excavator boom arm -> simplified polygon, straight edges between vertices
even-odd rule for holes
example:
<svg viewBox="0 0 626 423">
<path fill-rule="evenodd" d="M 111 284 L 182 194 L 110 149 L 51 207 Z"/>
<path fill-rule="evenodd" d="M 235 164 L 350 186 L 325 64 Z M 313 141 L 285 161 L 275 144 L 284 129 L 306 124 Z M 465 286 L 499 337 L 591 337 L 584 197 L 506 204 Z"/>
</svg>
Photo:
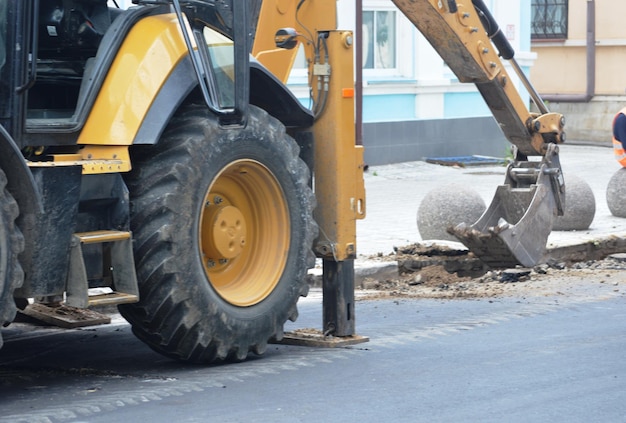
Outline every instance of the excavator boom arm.
<svg viewBox="0 0 626 423">
<path fill-rule="evenodd" d="M 545 143 L 559 143 L 564 140 L 563 129 L 564 120 L 560 114 L 553 113 L 531 114 L 513 83 L 504 66 L 501 58 L 511 60 L 515 70 L 519 68 L 513 58 L 514 52 L 481 0 L 466 1 L 462 4 L 455 1 L 429 0 L 392 0 L 395 4 L 426 38 L 461 82 L 474 83 L 485 100 L 494 117 L 499 123 L 506 138 L 517 147 L 519 152 L 527 156 L 545 155 L 546 151 Z M 538 97 L 533 99 L 541 110 L 547 110 Z M 520 78 L 526 80 L 520 69 Z M 498 49 L 493 45 L 497 42 Z"/>
<path fill-rule="evenodd" d="M 521 265 L 532 266 L 542 259 L 554 216 L 564 214 L 565 186 L 560 166 L 557 145 L 565 140 L 563 116 L 557 113 L 550 113 L 513 57 L 515 53 L 482 0 L 469 0 L 462 4 L 452 0 L 392 0 L 396 5 L 427 39 L 461 82 L 474 83 L 509 141 L 517 147 L 516 161 L 508 167 L 505 183 L 498 188 L 490 206 L 479 220 L 470 226 L 464 223 L 447 229 L 488 265 L 495 267 Z M 531 114 L 512 82 L 501 59 L 509 60 L 540 112 Z M 542 156 L 541 161 L 527 161 L 527 156 Z"/>
</svg>

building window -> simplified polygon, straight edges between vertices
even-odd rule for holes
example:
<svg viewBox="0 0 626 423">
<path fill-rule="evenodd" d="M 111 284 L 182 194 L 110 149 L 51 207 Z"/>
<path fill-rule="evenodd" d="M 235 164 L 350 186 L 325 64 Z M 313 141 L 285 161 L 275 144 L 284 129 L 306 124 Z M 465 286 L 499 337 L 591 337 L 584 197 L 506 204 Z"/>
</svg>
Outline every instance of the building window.
<svg viewBox="0 0 626 423">
<path fill-rule="evenodd" d="M 535 40 L 540 39 L 563 39 L 567 38 L 567 28 L 568 22 L 567 18 L 568 12 L 568 0 L 532 0 L 531 6 L 532 12 L 531 38 Z"/>
<path fill-rule="evenodd" d="M 396 57 L 396 11 L 363 11 L 363 69 L 392 69 L 397 68 Z"/>
</svg>

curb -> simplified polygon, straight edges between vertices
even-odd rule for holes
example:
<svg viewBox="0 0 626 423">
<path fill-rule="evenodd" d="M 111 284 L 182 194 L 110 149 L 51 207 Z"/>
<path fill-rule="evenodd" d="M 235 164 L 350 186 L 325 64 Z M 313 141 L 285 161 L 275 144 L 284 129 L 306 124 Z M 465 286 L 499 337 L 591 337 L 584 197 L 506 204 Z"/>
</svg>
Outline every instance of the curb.
<svg viewBox="0 0 626 423">
<path fill-rule="evenodd" d="M 547 250 L 542 261 L 545 262 L 549 260 L 553 260 L 569 262 L 577 262 L 593 260 L 600 260 L 612 254 L 626 252 L 626 238 L 614 235 L 610 235 L 605 237 L 587 241 L 580 243 L 551 248 Z"/>
</svg>

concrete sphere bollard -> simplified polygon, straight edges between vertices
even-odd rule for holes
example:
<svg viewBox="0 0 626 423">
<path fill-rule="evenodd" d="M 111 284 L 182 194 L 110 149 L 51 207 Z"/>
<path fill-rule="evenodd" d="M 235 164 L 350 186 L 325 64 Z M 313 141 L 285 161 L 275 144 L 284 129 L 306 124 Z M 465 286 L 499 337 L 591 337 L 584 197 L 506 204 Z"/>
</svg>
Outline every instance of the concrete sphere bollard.
<svg viewBox="0 0 626 423">
<path fill-rule="evenodd" d="M 610 212 L 617 217 L 626 217 L 626 168 L 621 168 L 611 178 L 608 183 L 606 194 L 606 199 Z"/>
<path fill-rule="evenodd" d="M 417 216 L 417 224 L 420 235 L 423 240 L 442 240 L 459 241 L 457 238 L 447 232 L 447 228 L 464 222 L 468 224 L 474 224 L 486 209 L 485 203 L 478 193 L 466 186 L 453 183 L 437 187 L 426 194 L 419 206 Z"/>
<path fill-rule="evenodd" d="M 567 231 L 574 230 L 583 230 L 588 229 L 594 219 L 596 208 L 595 197 L 588 183 L 577 176 L 568 174 L 565 178 L 565 185 L 566 189 L 565 200 L 565 208 L 563 216 L 557 216 L 553 224 L 553 230 Z"/>
</svg>

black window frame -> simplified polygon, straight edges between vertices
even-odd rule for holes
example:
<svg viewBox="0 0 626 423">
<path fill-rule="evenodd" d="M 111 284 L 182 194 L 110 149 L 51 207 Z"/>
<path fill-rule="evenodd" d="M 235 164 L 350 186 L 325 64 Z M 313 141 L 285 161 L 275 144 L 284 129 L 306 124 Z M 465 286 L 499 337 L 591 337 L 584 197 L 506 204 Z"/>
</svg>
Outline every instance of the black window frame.
<svg viewBox="0 0 626 423">
<path fill-rule="evenodd" d="M 531 40 L 544 40 L 567 39 L 568 33 L 568 0 L 532 0 L 531 5 Z"/>
</svg>

